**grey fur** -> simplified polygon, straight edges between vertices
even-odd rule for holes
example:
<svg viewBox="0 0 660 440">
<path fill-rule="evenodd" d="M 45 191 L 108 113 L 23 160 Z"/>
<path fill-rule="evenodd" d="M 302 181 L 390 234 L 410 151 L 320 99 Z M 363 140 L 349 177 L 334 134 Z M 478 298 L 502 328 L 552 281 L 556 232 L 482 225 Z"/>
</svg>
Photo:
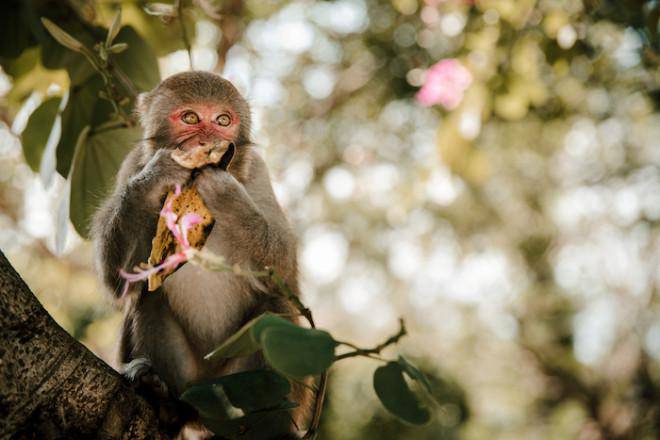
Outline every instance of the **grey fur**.
<svg viewBox="0 0 660 440">
<path fill-rule="evenodd" d="M 170 77 L 149 93 L 140 96 L 137 109 L 146 137 L 126 158 L 118 174 L 115 191 L 96 214 L 93 227 L 98 269 L 105 285 L 119 298 L 124 282 L 118 275 L 118 269 L 130 270 L 137 264 L 147 260 L 164 196 L 177 182 L 182 184 L 190 179 L 191 173 L 170 159 L 171 144 L 166 117 L 172 108 L 183 103 L 218 102 L 229 104 L 239 115 L 241 123 L 236 141 L 237 151 L 229 172 L 209 167 L 203 169 L 193 182 L 216 221 L 206 243 L 206 248 L 247 269 L 262 269 L 266 266 L 274 267 L 297 294 L 298 290 L 295 237 L 274 195 L 265 163 L 250 142 L 250 113 L 248 105 L 231 83 L 213 74 L 204 72 L 189 72 Z M 126 364 L 137 358 L 146 358 L 174 395 L 178 396 L 190 382 L 263 366 L 263 359 L 258 355 L 222 362 L 204 362 L 203 357 L 249 320 L 266 310 L 289 313 L 293 311 L 289 303 L 264 292 L 272 287 L 268 282 L 246 278 L 229 273 L 215 273 L 190 264 L 186 264 L 165 280 L 161 289 L 155 292 L 142 292 L 142 286 L 134 285 L 123 301 L 126 317 L 121 344 L 120 361 Z M 312 401 L 309 391 L 294 385 L 294 397 L 302 404 L 294 418 L 298 424 L 303 423 Z"/>
</svg>

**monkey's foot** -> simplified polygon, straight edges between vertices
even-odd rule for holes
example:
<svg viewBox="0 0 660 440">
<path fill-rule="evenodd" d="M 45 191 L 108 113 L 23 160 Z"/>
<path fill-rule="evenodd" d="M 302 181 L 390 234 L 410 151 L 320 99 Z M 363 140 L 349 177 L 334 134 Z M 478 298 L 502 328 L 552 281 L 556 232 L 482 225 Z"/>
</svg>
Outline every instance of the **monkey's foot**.
<svg viewBox="0 0 660 440">
<path fill-rule="evenodd" d="M 124 365 L 124 376 L 131 382 L 137 393 L 144 397 L 156 410 L 161 424 L 173 435 L 177 434 L 186 423 L 197 418 L 197 415 L 194 409 L 184 402 L 180 401 L 170 394 L 167 385 L 153 369 L 150 361 L 146 358 L 138 358 Z"/>
<path fill-rule="evenodd" d="M 129 380 L 140 394 L 144 394 L 150 396 L 161 399 L 166 399 L 170 397 L 167 385 L 153 369 L 150 360 L 146 358 L 136 358 L 124 366 L 124 374 Z"/>
</svg>

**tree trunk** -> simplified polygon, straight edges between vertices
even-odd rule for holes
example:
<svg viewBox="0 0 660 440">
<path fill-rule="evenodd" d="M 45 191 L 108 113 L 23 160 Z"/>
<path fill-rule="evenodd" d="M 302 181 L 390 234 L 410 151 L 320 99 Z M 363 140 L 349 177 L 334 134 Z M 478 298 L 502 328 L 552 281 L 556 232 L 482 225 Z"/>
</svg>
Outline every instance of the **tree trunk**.
<svg viewBox="0 0 660 440">
<path fill-rule="evenodd" d="M 63 438 L 150 439 L 167 438 L 154 409 L 125 382 L 121 376 L 72 337 L 51 318 L 0 250 L 0 438 Z"/>
</svg>

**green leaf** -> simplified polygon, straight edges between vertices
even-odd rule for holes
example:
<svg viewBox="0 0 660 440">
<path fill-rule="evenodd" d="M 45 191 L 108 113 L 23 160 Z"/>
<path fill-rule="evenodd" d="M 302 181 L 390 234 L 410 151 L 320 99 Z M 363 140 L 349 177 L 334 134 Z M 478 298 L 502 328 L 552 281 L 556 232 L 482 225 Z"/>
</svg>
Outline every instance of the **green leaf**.
<svg viewBox="0 0 660 440">
<path fill-rule="evenodd" d="M 290 393 L 291 389 L 289 381 L 280 375 L 270 370 L 255 370 L 236 374 L 229 376 L 225 376 L 223 384 L 227 396 L 232 404 L 248 413 L 271 408 L 278 407 L 286 400 L 286 396 Z"/>
<path fill-rule="evenodd" d="M 43 24 L 53 38 L 62 45 L 73 51 L 77 52 L 82 53 L 85 48 L 84 44 L 65 31 L 50 20 L 44 17 L 41 20 Z"/>
<path fill-rule="evenodd" d="M 98 92 L 101 88 L 102 82 L 100 78 L 94 77 L 85 83 L 71 88 L 67 104 L 62 114 L 62 132 L 60 140 L 57 147 L 57 172 L 66 178 L 68 176 L 75 150 L 75 145 L 82 130 L 85 126 L 92 125 L 92 119 L 93 113 L 99 99 Z"/>
<path fill-rule="evenodd" d="M 22 52 L 19 57 L 12 59 L 1 59 L 0 62 L 5 73 L 11 76 L 15 80 L 23 76 L 32 72 L 36 67 L 40 57 L 40 51 L 39 47 L 33 47 Z"/>
<path fill-rule="evenodd" d="M 409 388 L 403 376 L 404 370 L 400 364 L 396 362 L 390 362 L 383 366 L 377 368 L 373 377 L 373 385 L 376 393 L 385 408 L 393 414 L 407 422 L 418 425 L 427 423 L 430 419 L 430 414 L 428 410 L 420 405 L 420 402 Z"/>
<path fill-rule="evenodd" d="M 59 28 L 84 46 L 83 52 L 91 54 L 90 48 L 105 34 L 105 30 L 97 26 L 89 26 L 79 19 L 70 9 L 66 2 L 50 2 L 47 7 L 26 7 L 24 11 L 26 18 L 35 37 L 41 45 L 41 64 L 48 69 L 66 69 L 72 85 L 82 84 L 92 76 L 95 71 L 88 59 L 79 51 L 74 51 L 64 46 L 54 38 L 44 25 L 42 18 L 47 18 L 52 22 L 56 22 Z"/>
<path fill-rule="evenodd" d="M 234 374 L 195 384 L 182 394 L 181 399 L 195 407 L 200 414 L 204 425 L 216 434 L 231 438 L 237 437 L 255 439 L 266 438 L 276 432 L 286 432 L 290 423 L 290 416 L 285 412 L 298 406 L 296 403 L 288 401 L 286 397 L 290 392 L 290 384 L 287 379 L 270 370 L 255 370 Z"/>
<path fill-rule="evenodd" d="M 212 416 L 211 407 L 201 405 L 198 409 L 197 401 L 194 397 L 196 393 L 215 396 L 221 387 L 224 395 L 232 406 L 240 409 L 247 413 L 280 407 L 282 403 L 286 401 L 286 397 L 292 389 L 288 380 L 275 372 L 270 370 L 252 370 L 224 376 L 217 379 L 197 383 L 183 393 L 181 399 L 189 403 L 208 416 Z M 208 397 L 203 404 L 209 403 Z"/>
<path fill-rule="evenodd" d="M 237 407 L 233 406 L 226 395 L 224 387 L 220 384 L 203 384 L 199 385 L 194 385 L 185 390 L 179 398 L 192 406 L 204 417 L 217 420 L 229 420 L 242 417 L 245 413 Z"/>
<path fill-rule="evenodd" d="M 412 379 L 416 381 L 422 385 L 429 394 L 433 393 L 432 392 L 431 385 L 427 377 L 415 366 L 407 360 L 407 359 L 400 355 L 397 361 L 405 373 Z"/>
<path fill-rule="evenodd" d="M 276 434 L 281 434 L 283 439 L 288 437 L 283 436 L 290 431 L 291 419 L 288 411 L 295 406 L 289 402 L 283 404 L 277 408 L 251 413 L 241 417 L 229 420 L 216 419 L 202 416 L 201 420 L 205 427 L 209 429 L 217 435 L 223 438 L 233 439 L 238 438 L 246 440 L 260 440 L 268 438 L 281 438 Z"/>
<path fill-rule="evenodd" d="M 214 359 L 249 355 L 262 348 L 266 359 L 270 365 L 278 371 L 290 377 L 298 378 L 321 373 L 334 361 L 336 342 L 327 332 L 319 330 L 302 328 L 288 320 L 271 313 L 264 313 L 246 324 L 238 331 L 212 352 L 206 355 L 205 359 Z"/>
<path fill-rule="evenodd" d="M 335 358 L 335 348 L 338 344 L 327 332 L 314 329 L 307 329 L 293 325 L 291 326 L 271 326 L 264 329 L 261 335 L 260 340 L 265 358 L 274 369 L 288 376 L 299 379 L 309 375 L 319 374 L 326 370 L 333 362 Z"/>
<path fill-rule="evenodd" d="M 138 92 L 151 90 L 157 86 L 160 81 L 160 74 L 158 65 L 158 61 L 150 45 L 130 26 L 125 26 L 120 31 L 116 39 L 116 43 L 126 43 L 128 46 L 127 50 L 113 56 L 112 58 L 119 69 L 132 81 Z"/>
<path fill-rule="evenodd" d="M 121 9 L 118 9 L 114 17 L 111 25 L 108 31 L 105 44 L 106 47 L 110 47 L 117 35 L 120 29 L 121 19 Z"/>
<path fill-rule="evenodd" d="M 253 339 L 251 330 L 259 318 L 255 318 L 247 323 L 242 328 L 227 339 L 221 345 L 205 356 L 207 360 L 223 358 L 230 358 L 250 355 L 260 349 L 259 343 Z"/>
<path fill-rule="evenodd" d="M 57 115 L 61 99 L 60 97 L 52 97 L 43 102 L 31 115 L 28 120 L 26 127 L 22 134 L 22 139 L 23 153 L 26 161 L 33 171 L 38 172 L 41 160 L 43 154 L 54 122 Z"/>
<path fill-rule="evenodd" d="M 294 326 L 296 325 L 287 320 L 270 313 L 265 313 L 251 320 L 213 351 L 205 356 L 206 360 L 214 359 L 246 356 L 258 351 L 261 347 L 259 340 L 262 331 L 269 326 Z"/>
<path fill-rule="evenodd" d="M 137 128 L 119 128 L 105 131 L 86 137 L 87 129 L 83 129 L 78 143 L 72 168 L 70 206 L 70 218 L 79 234 L 84 237 L 88 237 L 91 217 L 112 185 L 118 170 L 124 158 L 132 148 L 141 135 L 141 130 Z"/>
<path fill-rule="evenodd" d="M 301 328 L 289 320 L 275 314 L 267 312 L 261 315 L 253 327 L 252 334 L 255 341 L 262 342 L 263 334 L 264 331 L 269 328 Z"/>
<path fill-rule="evenodd" d="M 108 48 L 109 52 L 113 53 L 114 54 L 118 54 L 124 51 L 128 48 L 128 44 L 126 43 L 118 43 L 113 45 Z"/>
</svg>

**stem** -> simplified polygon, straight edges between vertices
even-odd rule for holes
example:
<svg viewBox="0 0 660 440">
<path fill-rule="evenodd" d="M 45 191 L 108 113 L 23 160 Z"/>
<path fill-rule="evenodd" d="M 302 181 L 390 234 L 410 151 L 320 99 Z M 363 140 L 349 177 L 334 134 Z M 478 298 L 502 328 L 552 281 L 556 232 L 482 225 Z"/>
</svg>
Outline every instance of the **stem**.
<svg viewBox="0 0 660 440">
<path fill-rule="evenodd" d="M 384 349 L 389 346 L 397 343 L 401 338 L 407 334 L 404 321 L 401 319 L 399 320 L 400 326 L 398 333 L 388 338 L 387 340 L 375 347 L 370 349 L 361 349 L 349 343 L 341 342 L 340 343 L 351 347 L 356 350 L 349 352 L 336 356 L 335 361 L 352 357 L 361 356 L 376 358 L 372 355 L 378 355 Z"/>
<path fill-rule="evenodd" d="M 127 126 L 125 122 L 123 121 L 119 121 L 113 120 L 115 121 L 108 121 L 102 124 L 95 127 L 95 128 L 91 131 L 96 134 L 106 131 L 119 128 L 126 128 Z"/>
<path fill-rule="evenodd" d="M 352 348 L 356 350 L 360 350 L 361 348 L 357 346 L 356 345 L 349 342 L 341 341 L 337 341 L 337 343 L 341 345 L 345 345 Z"/>
<path fill-rule="evenodd" d="M 113 68 L 109 61 L 102 60 L 97 54 L 83 46 L 82 54 L 102 78 L 104 85 L 104 90 L 106 95 L 106 99 L 112 104 L 114 111 L 118 118 L 122 120 L 125 125 L 129 126 L 134 126 L 134 122 L 128 114 L 124 110 L 120 102 L 120 96 L 113 82 L 114 76 L 112 72 Z M 128 92 L 135 96 L 135 90 L 130 81 L 124 76 L 122 81 L 128 81 L 128 86 L 124 84 Z M 116 78 L 120 79 L 119 74 Z"/>
<path fill-rule="evenodd" d="M 188 53 L 189 60 L 190 66 L 190 70 L 194 70 L 191 46 L 188 36 L 183 17 L 183 4 L 182 0 L 177 0 L 175 4 L 177 11 L 177 17 L 180 24 L 183 43 Z"/>
<path fill-rule="evenodd" d="M 108 69 L 110 75 L 114 75 L 117 79 L 123 86 L 124 88 L 129 94 L 131 98 L 135 98 L 137 95 L 137 91 L 133 83 L 128 77 L 119 67 L 109 62 Z"/>
<path fill-rule="evenodd" d="M 312 315 L 311 310 L 304 306 L 298 297 L 289 287 L 281 276 L 275 272 L 274 268 L 270 268 L 266 268 L 269 277 L 293 304 L 298 310 L 302 316 L 306 318 L 312 328 L 315 328 L 315 324 Z"/>
<path fill-rule="evenodd" d="M 320 418 L 322 413 L 324 401 L 327 389 L 327 384 L 328 374 L 326 370 L 321 376 L 318 389 L 316 393 L 316 401 L 315 403 L 311 421 L 307 431 L 303 437 L 303 439 L 309 439 L 313 438 L 316 434 L 318 427 L 320 423 Z"/>
</svg>

